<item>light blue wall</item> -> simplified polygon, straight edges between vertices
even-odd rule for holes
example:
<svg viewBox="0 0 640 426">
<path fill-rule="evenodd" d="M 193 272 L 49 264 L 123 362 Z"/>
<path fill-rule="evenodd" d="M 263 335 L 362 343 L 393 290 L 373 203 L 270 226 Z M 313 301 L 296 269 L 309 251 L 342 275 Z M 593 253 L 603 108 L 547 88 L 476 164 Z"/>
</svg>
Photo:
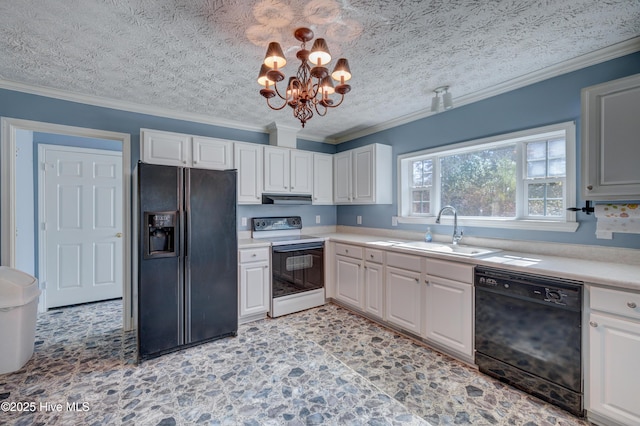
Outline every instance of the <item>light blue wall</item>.
<svg viewBox="0 0 640 426">
<path fill-rule="evenodd" d="M 423 231 L 427 227 L 401 224 L 396 228 L 391 226 L 391 217 L 397 214 L 397 193 L 396 157 L 400 154 L 547 125 L 575 120 L 577 133 L 577 159 L 581 158 L 580 141 L 581 88 L 635 74 L 640 72 L 640 52 L 616 59 L 557 77 L 481 101 L 463 106 L 410 123 L 338 145 L 338 152 L 372 143 L 393 145 L 393 205 L 363 206 L 338 206 L 337 219 L 339 225 L 356 226 L 356 216 L 362 215 L 362 226 L 371 227 Z M 640 235 L 615 233 L 613 240 L 600 240 L 595 237 L 595 216 L 578 213 L 579 229 L 573 233 L 538 231 L 523 231 L 465 227 L 465 235 L 501 238 L 640 248 Z M 452 234 L 451 226 L 437 225 L 431 227 L 435 233 Z M 584 200 L 579 196 L 574 205 L 580 207 L 584 206 Z M 580 166 L 578 166 L 577 188 L 580 188 Z M 430 101 L 425 97 L 425 106 Z M 455 86 L 452 90 L 455 99 Z"/>
<path fill-rule="evenodd" d="M 298 140 L 298 148 L 319 152 L 332 153 L 375 142 L 393 145 L 393 205 L 371 206 L 306 206 L 290 207 L 268 206 L 238 206 L 238 230 L 249 229 L 240 225 L 241 217 L 272 216 L 295 214 L 301 215 L 305 226 L 315 225 L 315 215 L 321 215 L 321 225 L 355 225 L 356 215 L 363 215 L 363 227 L 391 228 L 391 217 L 397 214 L 396 199 L 395 157 L 399 154 L 561 122 L 575 120 L 577 125 L 578 153 L 579 159 L 580 123 L 580 90 L 585 87 L 640 72 L 640 52 L 541 82 L 530 86 L 428 117 L 424 119 L 335 146 L 311 141 Z M 132 171 L 139 158 L 139 139 L 140 127 L 228 139 L 268 145 L 268 134 L 227 128 L 89 105 L 7 90 L 0 89 L 0 116 L 126 133 L 131 134 L 132 154 Z M 465 228 L 466 235 L 614 246 L 640 248 L 640 235 L 616 234 L 613 240 L 599 240 L 595 238 L 595 221 L 593 217 L 578 213 L 580 227 L 576 233 L 534 232 L 480 228 Z M 433 226 L 435 233 L 450 233 L 450 226 Z M 400 225 L 397 229 L 411 229 L 422 230 L 423 227 Z M 576 206 L 584 206 L 584 200 L 577 199 Z M 425 97 L 425 107 L 430 102 Z"/>
<path fill-rule="evenodd" d="M 140 138 L 140 128 L 146 128 L 227 139 L 258 144 L 269 144 L 269 135 L 265 133 L 234 129 L 181 120 L 167 118 L 147 114 L 135 113 L 115 109 L 89 105 L 9 90 L 0 89 L 0 116 L 117 132 L 131 134 L 131 171 L 140 158 L 139 144 Z M 322 225 L 335 225 L 336 211 L 335 206 L 306 206 L 300 209 L 300 213 L 289 210 L 277 210 L 272 206 L 238 206 L 238 217 L 246 217 L 293 214 L 300 214 L 305 224 L 315 224 L 315 215 L 321 215 Z M 297 145 L 299 149 L 327 153 L 334 153 L 336 149 L 334 145 L 299 139 Z M 82 147 L 84 142 L 78 138 L 69 143 L 77 143 Z M 250 229 L 242 227 L 238 229 Z"/>
</svg>

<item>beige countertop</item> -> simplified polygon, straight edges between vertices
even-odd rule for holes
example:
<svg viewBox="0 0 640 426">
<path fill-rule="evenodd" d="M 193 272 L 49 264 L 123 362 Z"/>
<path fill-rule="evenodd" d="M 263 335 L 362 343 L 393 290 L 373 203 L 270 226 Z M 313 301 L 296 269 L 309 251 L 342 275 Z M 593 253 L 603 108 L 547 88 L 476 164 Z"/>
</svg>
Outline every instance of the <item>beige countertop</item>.
<svg viewBox="0 0 640 426">
<path fill-rule="evenodd" d="M 517 271 L 570 279 L 579 280 L 587 284 L 630 290 L 640 291 L 640 250 L 638 250 L 637 262 L 632 256 L 630 262 L 620 263 L 551 255 L 546 255 L 527 253 L 518 251 L 504 250 L 477 257 L 468 257 L 445 253 L 430 252 L 394 246 L 393 242 L 400 243 L 410 241 L 406 239 L 382 236 L 336 232 L 336 233 L 313 234 L 331 241 L 362 245 L 381 249 L 421 255 L 460 262 L 494 267 Z M 246 248 L 269 247 L 269 242 L 247 238 L 238 240 L 239 248 Z"/>
</svg>

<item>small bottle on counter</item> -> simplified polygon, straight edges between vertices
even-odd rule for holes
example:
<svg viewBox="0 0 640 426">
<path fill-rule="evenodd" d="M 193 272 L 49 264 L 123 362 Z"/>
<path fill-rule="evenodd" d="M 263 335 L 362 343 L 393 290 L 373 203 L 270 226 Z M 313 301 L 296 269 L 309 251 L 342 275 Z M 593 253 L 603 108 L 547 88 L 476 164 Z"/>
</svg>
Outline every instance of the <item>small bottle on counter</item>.
<svg viewBox="0 0 640 426">
<path fill-rule="evenodd" d="M 432 242 L 432 236 L 430 227 L 428 227 L 424 238 L 426 243 L 427 242 Z"/>
</svg>

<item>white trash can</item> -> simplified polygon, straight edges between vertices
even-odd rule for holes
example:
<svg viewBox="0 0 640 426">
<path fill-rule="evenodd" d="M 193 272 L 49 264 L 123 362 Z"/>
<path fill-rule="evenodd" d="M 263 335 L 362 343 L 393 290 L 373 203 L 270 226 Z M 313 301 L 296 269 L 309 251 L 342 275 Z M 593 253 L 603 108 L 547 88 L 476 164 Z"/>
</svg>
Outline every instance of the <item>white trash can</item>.
<svg viewBox="0 0 640 426">
<path fill-rule="evenodd" d="M 10 373 L 18 370 L 23 367 L 32 356 L 34 349 L 38 299 L 41 291 L 38 287 L 38 282 L 36 278 L 19 270 L 0 265 L 0 343 L 0 374 Z"/>
</svg>

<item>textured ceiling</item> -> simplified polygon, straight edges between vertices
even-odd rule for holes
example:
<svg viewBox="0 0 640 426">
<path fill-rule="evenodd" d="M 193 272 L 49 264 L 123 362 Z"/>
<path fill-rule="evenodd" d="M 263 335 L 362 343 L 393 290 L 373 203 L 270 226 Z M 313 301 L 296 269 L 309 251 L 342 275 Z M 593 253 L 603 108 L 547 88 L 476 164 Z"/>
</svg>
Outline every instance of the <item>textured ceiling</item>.
<svg viewBox="0 0 640 426">
<path fill-rule="evenodd" d="M 434 87 L 449 85 L 455 98 L 483 91 L 505 82 L 550 67 L 640 35 L 640 0 L 482 0 L 478 1 L 424 0 L 375 1 L 371 0 L 56 0 L 0 0 L 0 79 L 74 93 L 127 102 L 259 127 L 276 121 L 287 126 L 300 126 L 288 109 L 271 112 L 260 95 L 256 79 L 268 41 L 280 41 L 288 59 L 285 75 L 293 74 L 297 66 L 295 56 L 299 43 L 291 36 L 295 27 L 308 26 L 326 40 L 334 58 L 348 57 L 352 71 L 351 90 L 340 107 L 329 111 L 325 117 L 313 117 L 297 135 L 314 139 L 338 137 L 429 109 Z"/>
</svg>

